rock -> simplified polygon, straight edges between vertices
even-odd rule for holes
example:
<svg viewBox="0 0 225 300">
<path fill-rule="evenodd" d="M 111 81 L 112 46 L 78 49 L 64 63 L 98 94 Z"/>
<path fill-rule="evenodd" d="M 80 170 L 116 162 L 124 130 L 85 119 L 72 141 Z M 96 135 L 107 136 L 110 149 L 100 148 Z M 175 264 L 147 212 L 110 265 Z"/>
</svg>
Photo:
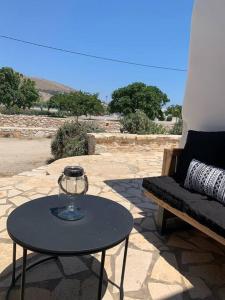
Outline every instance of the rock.
<svg viewBox="0 0 225 300">
<path fill-rule="evenodd" d="M 114 299 L 110 293 L 109 290 L 106 290 L 106 292 L 103 297 L 102 300 L 113 300 Z"/>
<path fill-rule="evenodd" d="M 157 208 L 157 206 L 153 203 L 149 201 L 150 202 L 145 202 L 138 204 L 138 208 L 139 207 L 143 209 L 145 209 L 156 210 Z"/>
<path fill-rule="evenodd" d="M 10 240 L 11 242 L 11 239 L 8 234 L 7 230 L 5 230 L 1 232 L 0 235 L 1 238 Z"/>
<path fill-rule="evenodd" d="M 96 276 L 92 276 L 84 280 L 84 282 L 82 282 L 81 291 L 81 297 L 78 299 L 83 300 L 92 300 L 97 299 L 98 287 L 99 280 Z M 102 293 L 103 296 L 104 294 L 104 290 L 105 292 L 106 288 L 103 284 Z M 73 298 L 76 299 L 78 298 Z"/>
<path fill-rule="evenodd" d="M 166 282 L 171 284 L 173 283 L 177 283 L 182 284 L 181 274 L 179 273 L 176 259 L 173 253 L 164 253 L 164 255 L 159 257 L 154 266 L 152 271 L 151 278 L 162 282 Z"/>
<path fill-rule="evenodd" d="M 186 289 L 186 290 L 189 294 L 192 300 L 193 299 L 204 299 L 211 296 L 211 294 L 212 294 L 210 290 L 206 285 L 203 280 L 197 277 L 186 277 L 188 278 L 183 277 L 185 283 Z"/>
<path fill-rule="evenodd" d="M 72 279 L 62 279 L 55 289 L 53 293 L 52 294 L 52 300 L 65 300 L 78 299 L 79 295 L 80 286 L 80 282 L 78 280 Z M 46 299 L 41 299 L 44 300 Z"/>
<path fill-rule="evenodd" d="M 196 247 L 188 242 L 187 242 L 175 234 L 171 235 L 167 244 L 167 246 L 172 247 L 180 248 L 182 249 L 186 249 L 190 250 L 197 249 Z"/>
<path fill-rule="evenodd" d="M 152 261 L 152 254 L 148 252 L 145 252 L 129 248 L 128 251 L 126 266 L 125 276 L 124 281 L 124 291 L 138 291 L 142 286 L 148 274 L 149 268 Z M 120 284 L 123 256 L 124 252 L 122 250 L 119 255 L 116 257 L 115 264 L 115 282 L 118 286 Z"/>
<path fill-rule="evenodd" d="M 12 259 L 13 247 L 12 243 L 3 243 L 1 240 L 0 250 L 1 249 L 0 269 L 0 274 L 4 276 L 10 273 L 12 268 Z M 22 257 L 22 248 L 19 246 L 17 246 L 17 251 L 16 256 L 17 254 L 17 260 Z M 18 267 L 21 263 L 21 261 L 17 261 L 17 265 Z M 1 279 L 0 281 L 1 283 Z"/>
<path fill-rule="evenodd" d="M 93 195 L 98 195 L 101 191 L 102 190 L 98 187 L 93 185 L 90 185 L 88 190 L 88 194 Z"/>
<path fill-rule="evenodd" d="M 197 263 L 198 264 L 202 263 L 211 262 L 214 258 L 212 254 L 210 253 L 202 253 L 186 251 L 182 253 L 182 264 L 193 264 Z"/>
<path fill-rule="evenodd" d="M 133 244 L 133 245 L 141 250 L 148 251 L 156 251 L 157 249 L 154 245 L 141 234 L 139 233 L 135 234 L 132 234 L 129 239 L 129 242 Z"/>
<path fill-rule="evenodd" d="M 7 214 L 7 210 L 12 206 L 10 205 L 0 205 L 0 217 L 2 217 Z"/>
<path fill-rule="evenodd" d="M 29 197 L 31 199 L 29 200 L 33 200 L 36 199 L 41 198 L 46 196 L 43 194 L 35 194 Z"/>
<path fill-rule="evenodd" d="M 65 275 L 69 276 L 70 275 L 82 272 L 88 270 L 87 266 L 83 263 L 79 257 L 60 257 L 59 259 L 63 267 L 63 272 L 64 270 Z"/>
<path fill-rule="evenodd" d="M 43 263 L 41 264 L 36 268 L 26 274 L 26 282 L 29 283 L 40 282 L 53 279 L 57 279 L 62 277 L 62 275 L 54 261 L 50 261 L 50 262 Z"/>
<path fill-rule="evenodd" d="M 106 256 L 105 258 L 105 262 L 104 267 L 107 277 L 110 278 L 112 277 L 111 259 L 111 257 L 110 256 Z M 99 256 L 98 260 L 96 259 L 93 260 L 92 267 L 93 272 L 97 274 L 98 276 L 100 272 L 101 258 L 101 256 Z"/>
<path fill-rule="evenodd" d="M 22 204 L 27 202 L 31 200 L 27 198 L 22 196 L 15 196 L 17 197 L 10 198 L 9 201 L 11 202 L 18 207 L 18 206 L 22 205 Z"/>
<path fill-rule="evenodd" d="M 29 287 L 31 288 L 26 288 L 26 290 L 25 294 L 27 298 L 27 299 L 32 300 L 39 300 L 41 299 L 46 300 L 51 299 L 51 294 L 49 290 L 48 292 L 48 290 L 35 287 Z"/>
<path fill-rule="evenodd" d="M 21 191 L 16 189 L 11 189 L 13 190 L 9 190 L 8 193 L 8 197 L 11 198 L 9 197 L 14 197 L 22 193 Z"/>
<path fill-rule="evenodd" d="M 221 245 L 220 245 L 213 240 L 210 239 L 206 237 L 200 236 L 202 235 L 198 235 L 196 236 L 192 236 L 190 239 L 190 241 L 196 245 L 196 246 L 200 248 L 204 251 L 211 251 L 217 254 L 219 254 L 224 255 L 224 251 Z"/>
<path fill-rule="evenodd" d="M 118 245 L 114 247 L 107 250 L 106 253 L 108 255 L 115 255 L 122 246 L 123 245 L 125 245 L 121 243 L 121 244 Z"/>
<path fill-rule="evenodd" d="M 0 192 L 0 199 L 8 197 L 7 196 L 7 191 L 5 190 L 1 191 Z"/>
<path fill-rule="evenodd" d="M 168 250 L 168 246 L 167 248 L 166 246 L 162 241 L 162 240 L 158 238 L 156 234 L 152 232 L 144 232 L 142 233 L 145 239 L 151 243 L 155 250 Z"/>
<path fill-rule="evenodd" d="M 152 217 L 145 217 L 142 223 L 141 222 L 141 227 L 147 230 L 156 230 L 156 226 L 154 221 Z"/>
<path fill-rule="evenodd" d="M 175 300 L 181 300 L 183 299 L 182 292 L 183 294 L 183 289 L 181 286 L 177 285 L 168 285 L 160 283 L 149 283 L 148 286 L 148 288 L 152 298 L 152 300 L 162 300 L 166 299 Z"/>
<path fill-rule="evenodd" d="M 6 227 L 7 217 L 1 217 L 0 220 L 0 231 L 4 230 Z"/>
<path fill-rule="evenodd" d="M 214 285 L 220 285 L 225 284 L 225 273 L 223 267 L 219 265 L 213 264 L 205 264 L 207 265 L 191 266 L 189 268 L 189 273 L 188 275 L 194 277 L 198 277 L 202 278 L 205 282 L 211 286 Z"/>
</svg>

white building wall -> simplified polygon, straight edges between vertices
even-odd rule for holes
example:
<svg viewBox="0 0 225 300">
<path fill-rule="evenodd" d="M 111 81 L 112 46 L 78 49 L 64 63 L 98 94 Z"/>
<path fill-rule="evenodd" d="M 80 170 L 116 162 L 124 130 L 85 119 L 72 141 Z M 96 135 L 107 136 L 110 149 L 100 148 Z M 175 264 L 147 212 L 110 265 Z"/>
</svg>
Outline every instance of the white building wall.
<svg viewBox="0 0 225 300">
<path fill-rule="evenodd" d="M 184 126 L 183 143 L 185 141 L 187 130 L 191 129 L 195 130 L 210 131 L 225 131 L 225 0 L 195 0 L 195 5 L 193 13 L 191 39 L 190 50 L 189 71 L 184 102 L 183 111 Z"/>
</svg>

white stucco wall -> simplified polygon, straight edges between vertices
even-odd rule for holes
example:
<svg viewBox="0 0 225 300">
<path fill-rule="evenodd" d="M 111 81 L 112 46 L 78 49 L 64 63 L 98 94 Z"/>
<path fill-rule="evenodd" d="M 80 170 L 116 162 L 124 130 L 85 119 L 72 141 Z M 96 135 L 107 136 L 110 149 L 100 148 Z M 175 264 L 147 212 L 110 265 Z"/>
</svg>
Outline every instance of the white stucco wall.
<svg viewBox="0 0 225 300">
<path fill-rule="evenodd" d="M 189 66 L 189 70 L 185 96 L 183 110 L 184 128 L 183 143 L 185 140 L 186 134 L 188 129 L 207 131 L 217 131 L 221 130 L 225 131 L 225 0 L 195 0 L 195 4 L 193 13 L 191 37 Z"/>
</svg>

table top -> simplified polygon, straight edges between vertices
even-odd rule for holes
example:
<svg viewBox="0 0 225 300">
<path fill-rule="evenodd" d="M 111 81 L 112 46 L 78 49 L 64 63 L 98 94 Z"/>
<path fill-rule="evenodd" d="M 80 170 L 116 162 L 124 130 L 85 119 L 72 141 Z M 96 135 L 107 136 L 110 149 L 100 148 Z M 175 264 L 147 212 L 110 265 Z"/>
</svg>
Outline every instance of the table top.
<svg viewBox="0 0 225 300">
<path fill-rule="evenodd" d="M 89 195 L 81 195 L 76 197 L 75 203 L 84 213 L 84 218 L 77 221 L 68 221 L 62 220 L 53 215 L 51 211 L 51 208 L 62 207 L 70 203 L 68 199 L 60 199 L 58 195 L 54 195 L 37 199 L 26 203 L 20 206 L 13 211 L 8 218 L 7 223 L 7 229 L 10 236 L 14 242 L 27 249 L 36 252 L 53 255 L 78 255 L 94 253 L 106 250 L 118 244 L 128 237 L 133 227 L 133 218 L 129 211 L 121 205 L 105 198 Z"/>
</svg>

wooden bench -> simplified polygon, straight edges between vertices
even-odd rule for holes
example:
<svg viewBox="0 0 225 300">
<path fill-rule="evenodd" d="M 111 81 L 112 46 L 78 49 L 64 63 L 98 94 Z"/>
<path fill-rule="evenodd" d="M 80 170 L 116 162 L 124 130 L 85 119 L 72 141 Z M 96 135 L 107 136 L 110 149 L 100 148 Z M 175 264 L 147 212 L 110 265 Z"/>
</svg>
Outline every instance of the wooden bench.
<svg viewBox="0 0 225 300">
<path fill-rule="evenodd" d="M 191 217 L 185 213 L 171 206 L 167 203 L 150 192 L 145 189 L 145 195 L 159 206 L 158 215 L 158 219 L 157 221 L 161 234 L 165 233 L 165 231 L 168 219 L 175 216 L 181 219 L 199 230 L 223 245 L 225 245 L 225 238 L 221 236 L 196 220 Z M 164 155 L 162 169 L 162 176 L 173 176 L 176 170 L 177 163 L 180 155 L 183 149 L 164 149 Z"/>
</svg>

